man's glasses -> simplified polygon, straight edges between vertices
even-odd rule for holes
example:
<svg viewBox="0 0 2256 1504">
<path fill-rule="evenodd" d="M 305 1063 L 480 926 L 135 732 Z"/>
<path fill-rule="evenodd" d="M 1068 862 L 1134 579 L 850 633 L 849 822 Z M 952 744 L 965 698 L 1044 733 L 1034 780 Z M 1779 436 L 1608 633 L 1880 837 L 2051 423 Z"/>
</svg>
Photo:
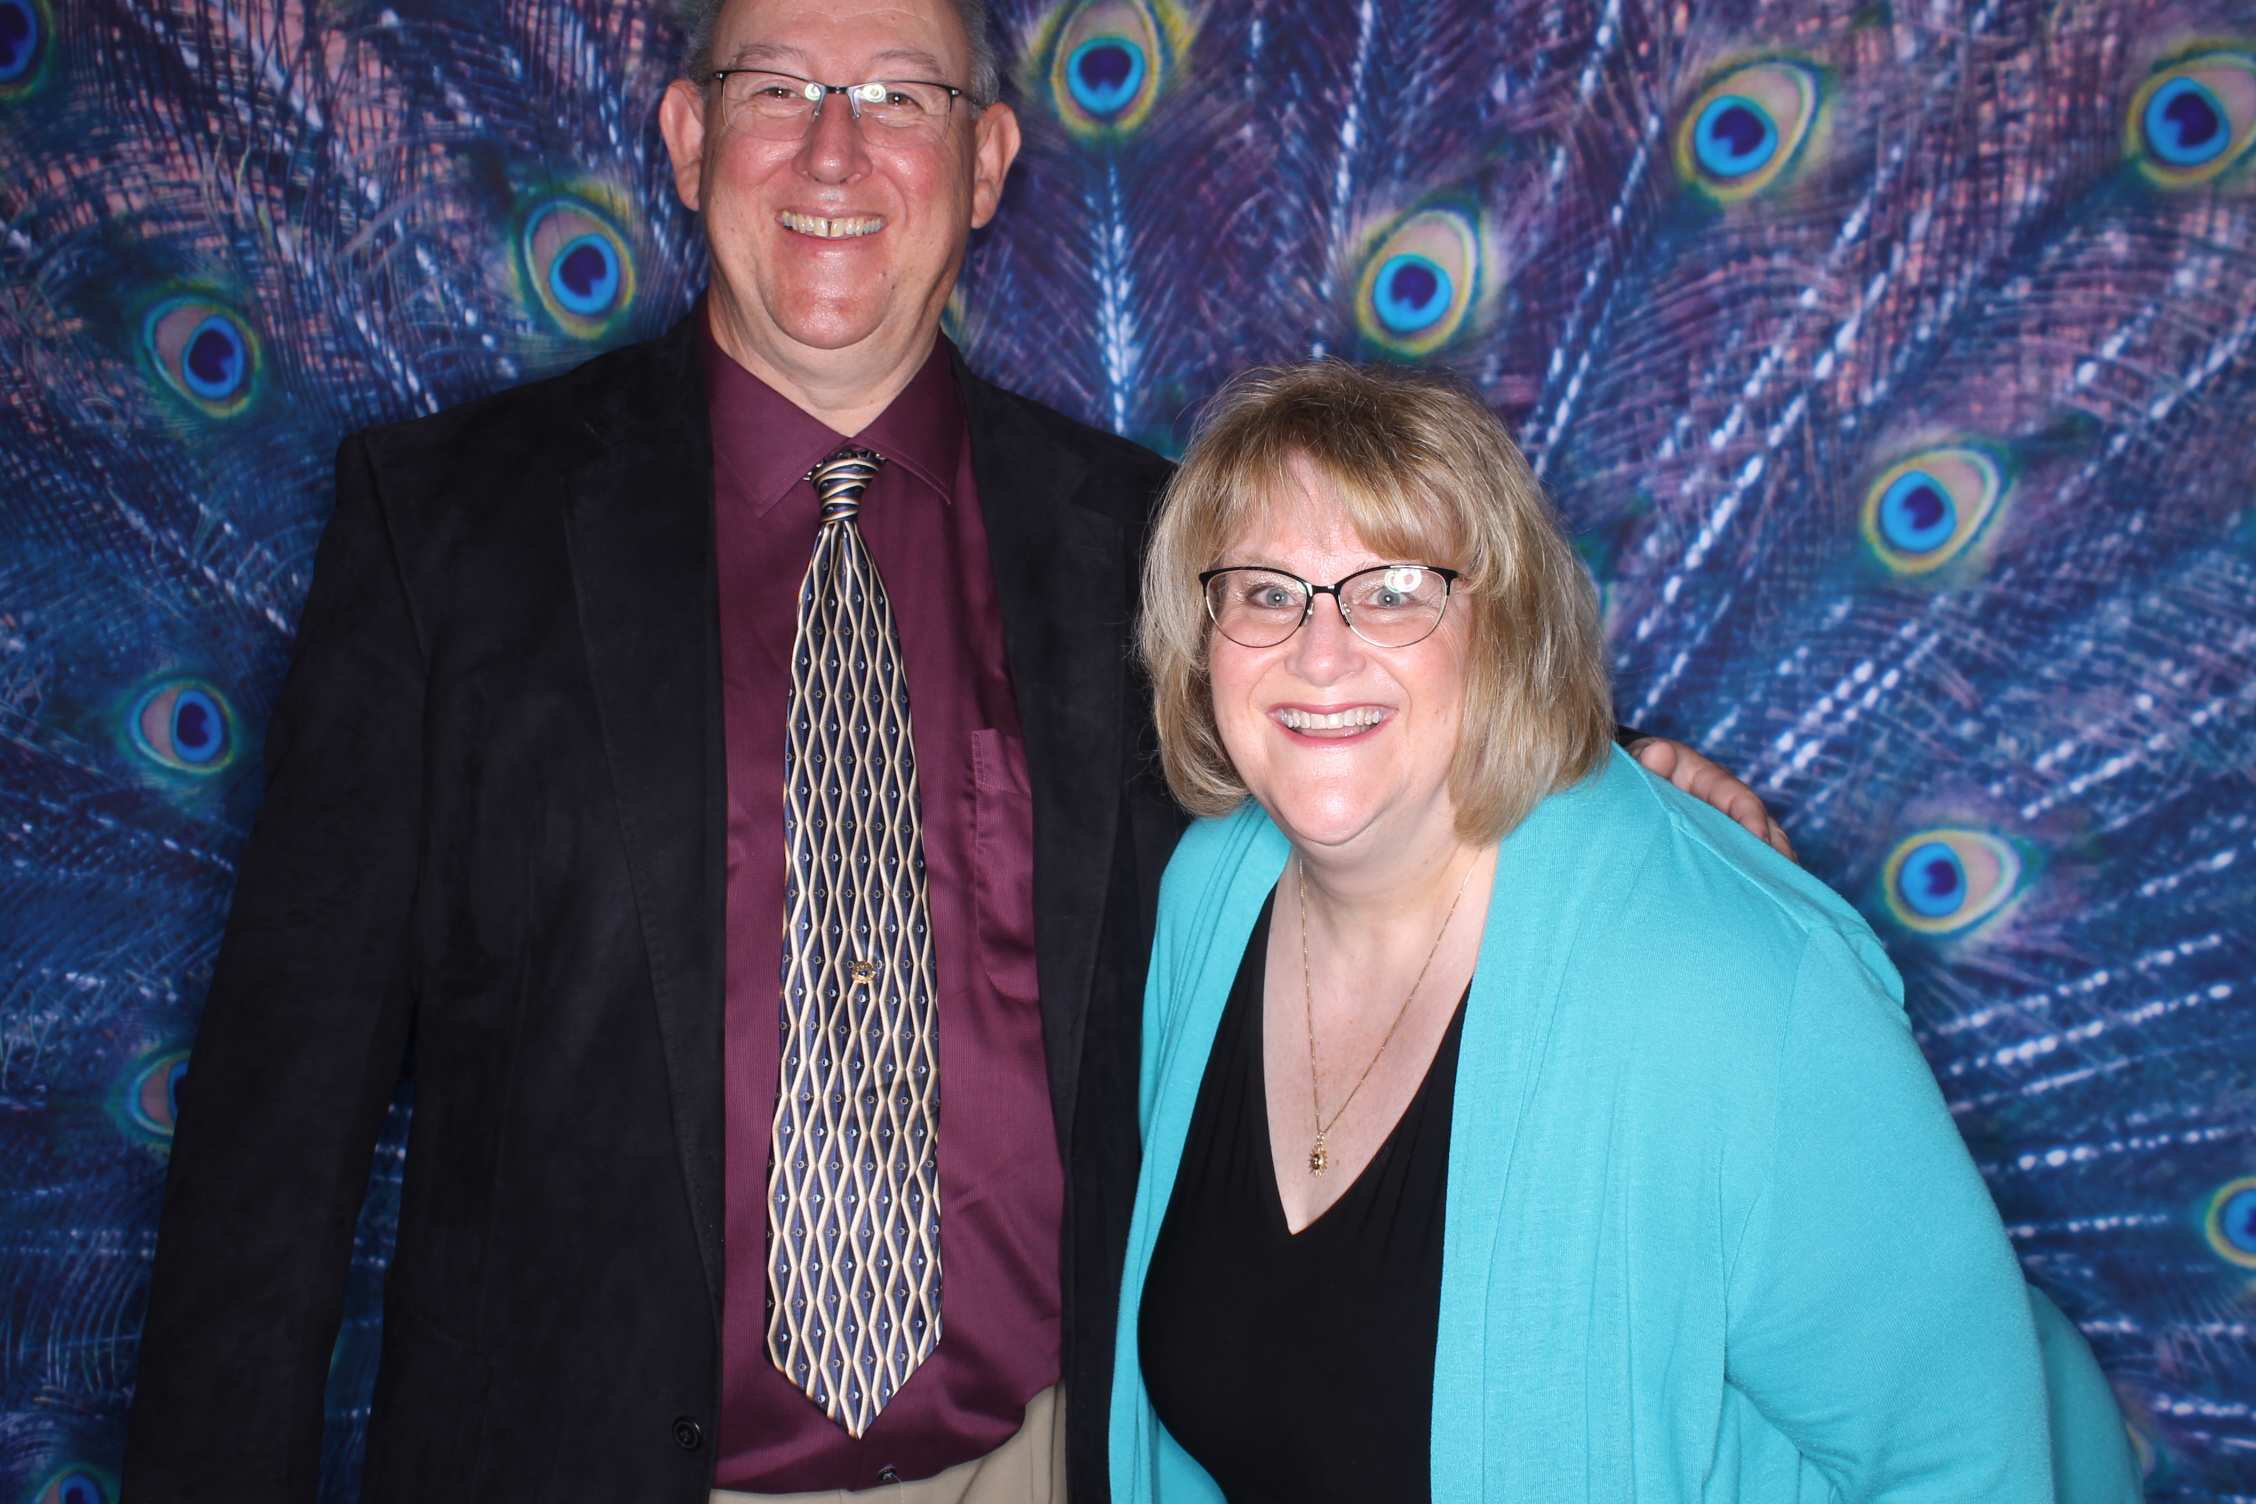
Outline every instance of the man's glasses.
<svg viewBox="0 0 2256 1504">
<path fill-rule="evenodd" d="M 1283 571 L 1260 567 L 1235 567 L 1206 571 L 1199 576 L 1212 623 L 1231 641 L 1250 648 L 1268 648 L 1285 642 L 1310 618 L 1317 595 L 1332 594 L 1349 629 L 1374 646 L 1402 649 L 1422 641 L 1440 627 L 1459 571 L 1426 565 L 1382 565 L 1359 571 L 1332 585 L 1315 585 Z"/>
<path fill-rule="evenodd" d="M 723 129 L 769 140 L 801 140 L 809 132 L 829 95 L 846 95 L 853 116 L 875 144 L 913 146 L 934 144 L 945 134 L 954 101 L 965 91 L 936 81 L 888 80 L 846 85 L 829 85 L 773 70 L 732 68 L 713 71 L 709 80 L 720 87 Z"/>
</svg>

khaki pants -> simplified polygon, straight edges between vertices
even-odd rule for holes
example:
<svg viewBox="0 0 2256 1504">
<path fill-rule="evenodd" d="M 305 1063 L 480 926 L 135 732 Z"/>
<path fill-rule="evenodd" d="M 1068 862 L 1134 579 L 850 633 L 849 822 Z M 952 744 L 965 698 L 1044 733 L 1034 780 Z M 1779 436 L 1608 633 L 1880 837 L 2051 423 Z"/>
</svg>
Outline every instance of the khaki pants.
<svg viewBox="0 0 2256 1504">
<path fill-rule="evenodd" d="M 1066 1493 L 1065 1401 L 1062 1384 L 1037 1393 L 1028 1403 L 1021 1430 L 991 1453 L 948 1469 L 933 1477 L 859 1491 L 834 1490 L 785 1494 L 755 1494 L 715 1489 L 710 1496 L 711 1504 L 1064 1504 Z"/>
</svg>

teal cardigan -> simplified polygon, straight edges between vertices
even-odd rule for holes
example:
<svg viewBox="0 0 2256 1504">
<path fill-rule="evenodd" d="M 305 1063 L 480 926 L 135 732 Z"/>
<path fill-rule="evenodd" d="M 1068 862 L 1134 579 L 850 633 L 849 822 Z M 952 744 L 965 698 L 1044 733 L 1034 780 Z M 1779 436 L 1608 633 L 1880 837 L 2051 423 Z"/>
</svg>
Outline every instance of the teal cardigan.
<svg viewBox="0 0 2256 1504">
<path fill-rule="evenodd" d="M 1463 1032 L 1454 1106 L 1431 1436 L 1434 1501 L 1878 1501 L 2037 1504 L 2053 1499 L 2046 1388 L 2029 1300 L 2001 1223 L 1908 1029 L 1897 976 L 1864 921 L 1828 888 L 1616 751 L 1598 774 L 1542 803 L 1503 843 Z M 1137 1333 L 1141 1294 L 1219 1019 L 1257 915 L 1289 856 L 1286 838 L 1251 804 L 1188 832 L 1167 871 L 1145 1007 L 1141 1109 L 1145 1151 L 1125 1268 L 1110 1419 L 1111 1478 L 1119 1504 L 1220 1504 L 1221 1492 L 1158 1423 L 1142 1381 Z M 1371 1375 L 1335 1375 L 1343 1409 Z"/>
</svg>

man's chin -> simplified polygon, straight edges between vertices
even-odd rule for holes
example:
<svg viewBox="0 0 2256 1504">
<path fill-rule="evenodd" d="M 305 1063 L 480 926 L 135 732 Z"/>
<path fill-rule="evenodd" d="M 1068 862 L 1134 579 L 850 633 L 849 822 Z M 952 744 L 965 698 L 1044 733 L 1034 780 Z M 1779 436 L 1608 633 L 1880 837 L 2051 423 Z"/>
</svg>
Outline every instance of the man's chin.
<svg viewBox="0 0 2256 1504">
<path fill-rule="evenodd" d="M 859 318 L 818 322 L 796 321 L 788 325 L 779 325 L 776 332 L 791 344 L 810 351 L 833 352 L 849 351 L 883 342 L 891 331 L 883 318 Z"/>
<path fill-rule="evenodd" d="M 761 298 L 752 306 L 742 310 L 743 333 L 756 345 L 772 345 L 782 354 L 795 348 L 809 352 L 843 352 L 884 342 L 899 322 L 902 310 L 893 307 L 882 288 L 858 296 L 822 295 L 804 290 L 781 290 Z"/>
<path fill-rule="evenodd" d="M 930 343 L 942 305 L 910 297 L 894 276 L 802 277 L 775 274 L 782 270 L 771 262 L 740 296 L 731 297 L 719 276 L 713 283 L 715 310 L 733 329 L 734 338 L 722 335 L 724 346 L 741 346 L 741 355 L 788 366 L 802 360 L 824 362 L 874 357 L 883 362 L 912 358 Z"/>
<path fill-rule="evenodd" d="M 762 302 L 776 332 L 809 350 L 835 351 L 914 342 L 922 331 L 918 300 L 900 296 L 903 290 L 895 280 L 874 281 L 854 286 L 803 284 L 779 288 Z"/>
</svg>

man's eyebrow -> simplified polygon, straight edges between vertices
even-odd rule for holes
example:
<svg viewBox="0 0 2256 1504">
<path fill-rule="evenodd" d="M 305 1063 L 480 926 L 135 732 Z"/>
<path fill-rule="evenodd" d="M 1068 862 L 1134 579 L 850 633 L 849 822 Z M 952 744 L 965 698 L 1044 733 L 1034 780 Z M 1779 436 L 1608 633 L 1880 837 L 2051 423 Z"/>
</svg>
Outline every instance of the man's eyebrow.
<svg viewBox="0 0 2256 1504">
<path fill-rule="evenodd" d="M 732 61 L 732 67 L 782 62 L 793 62 L 803 69 L 810 63 L 803 49 L 789 44 L 769 43 L 747 43 L 738 48 Z M 884 50 L 872 55 L 871 64 L 881 66 L 906 66 L 937 73 L 942 65 L 935 56 L 921 49 L 897 48 Z"/>
<path fill-rule="evenodd" d="M 930 72 L 937 73 L 941 67 L 940 61 L 930 53 L 916 49 L 889 49 L 873 55 L 873 62 L 898 63 L 922 68 Z"/>
<path fill-rule="evenodd" d="M 804 65 L 805 55 L 801 49 L 786 44 L 749 43 L 739 46 L 731 61 L 733 66 L 782 61 L 797 61 Z"/>
</svg>

